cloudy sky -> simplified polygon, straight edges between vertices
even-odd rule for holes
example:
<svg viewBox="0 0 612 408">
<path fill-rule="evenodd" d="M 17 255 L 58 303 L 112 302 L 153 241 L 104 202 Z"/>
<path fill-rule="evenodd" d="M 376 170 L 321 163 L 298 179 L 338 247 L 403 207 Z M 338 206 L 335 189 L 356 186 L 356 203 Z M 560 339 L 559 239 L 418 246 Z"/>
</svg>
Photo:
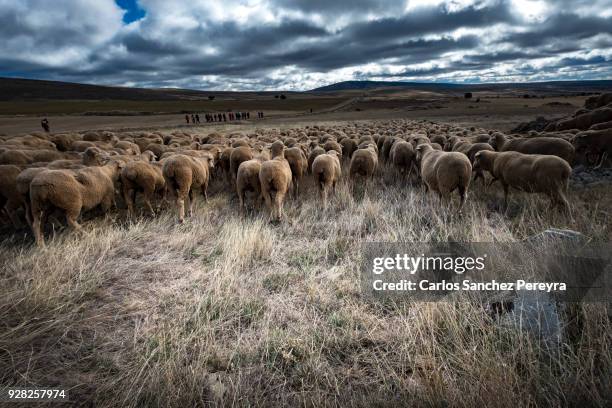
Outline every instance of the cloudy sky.
<svg viewBox="0 0 612 408">
<path fill-rule="evenodd" d="M 612 79 L 612 0 L 52 0 L 0 0 L 0 76 L 19 77 L 114 85 L 229 90 L 305 90 L 345 80 L 383 80 L 457 82 L 500 82 L 581 79 Z"/>
</svg>

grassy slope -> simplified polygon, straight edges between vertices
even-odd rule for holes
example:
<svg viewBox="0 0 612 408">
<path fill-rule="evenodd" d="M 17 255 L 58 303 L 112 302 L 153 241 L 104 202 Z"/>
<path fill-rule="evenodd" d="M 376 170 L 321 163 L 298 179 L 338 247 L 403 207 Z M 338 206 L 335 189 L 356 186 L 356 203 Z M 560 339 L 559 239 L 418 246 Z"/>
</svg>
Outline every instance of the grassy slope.
<svg viewBox="0 0 612 408">
<path fill-rule="evenodd" d="M 602 188 L 570 193 L 576 216 L 574 224 L 549 209 L 547 200 L 515 194 L 510 216 L 496 210 L 501 198 L 497 187 L 485 192 L 479 185 L 473 189 L 463 217 L 445 216 L 435 199 L 387 172 L 381 172 L 365 195 L 360 187 L 352 195 L 345 179 L 326 212 L 321 209 L 312 184 L 306 187 L 299 200 L 286 203 L 287 221 L 275 227 L 259 214 L 240 219 L 235 200 L 214 180 L 210 203 L 204 204 L 199 196 L 195 216 L 183 225 L 176 225 L 173 211 L 165 211 L 157 218 L 128 223 L 123 217 L 85 222 L 85 235 L 59 234 L 44 251 L 23 246 L 18 234 L 0 246 L 2 265 L 0 307 L 0 384 L 71 386 L 74 399 L 95 401 L 97 406 L 187 406 L 208 401 L 221 405 L 343 405 L 394 404 L 439 405 L 490 406 L 603 404 L 612 362 L 610 344 L 612 331 L 605 306 L 585 306 L 584 334 L 579 340 L 550 351 L 528 335 L 492 323 L 479 307 L 470 304 L 374 303 L 361 295 L 358 270 L 361 242 L 409 240 L 514 241 L 552 226 L 579 230 L 599 241 L 609 239 L 610 227 L 605 210 L 611 199 L 609 190 Z"/>
</svg>

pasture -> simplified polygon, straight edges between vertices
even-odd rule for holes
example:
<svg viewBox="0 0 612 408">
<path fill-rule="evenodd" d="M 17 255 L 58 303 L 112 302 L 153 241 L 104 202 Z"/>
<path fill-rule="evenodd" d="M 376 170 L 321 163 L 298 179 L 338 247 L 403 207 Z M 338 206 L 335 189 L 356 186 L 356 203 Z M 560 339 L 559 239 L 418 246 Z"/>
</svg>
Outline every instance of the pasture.
<svg viewBox="0 0 612 408">
<path fill-rule="evenodd" d="M 580 332 L 553 348 L 527 332 L 498 323 L 479 303 L 376 302 L 364 296 L 360 287 L 361 245 L 366 242 L 518 242 L 549 228 L 573 229 L 596 241 L 610 241 L 612 197 L 609 183 L 578 184 L 570 179 L 567 195 L 573 217 L 552 206 L 545 195 L 512 191 L 508 206 L 504 205 L 502 186 L 471 182 L 462 212 L 458 213 L 459 196 L 454 192 L 447 201 L 426 190 L 416 173 L 402 174 L 378 148 L 379 161 L 369 182 L 349 176 L 350 158 L 341 158 L 342 174 L 324 209 L 314 175 L 306 174 L 296 197 L 288 193 L 283 204 L 284 216 L 279 222 L 271 220 L 265 204 L 241 213 L 238 199 L 222 162 L 223 151 L 241 139 L 254 150 L 267 151 L 274 140 L 301 147 L 306 153 L 332 139 L 395 136 L 412 142 L 414 135 L 459 134 L 465 138 L 494 132 L 490 129 L 404 120 L 381 120 L 277 127 L 203 128 L 151 131 L 70 133 L 68 139 L 93 139 L 103 159 L 118 160 L 125 152 L 110 155 L 113 143 L 159 137 L 168 157 L 190 150 L 212 154 L 206 202 L 198 189 L 194 194 L 194 213 L 179 224 L 173 197 L 155 199 L 156 215 L 149 215 L 137 194 L 136 215 L 130 218 L 118 185 L 115 209 L 81 213 L 79 232 L 66 228 L 62 213 L 50 213 L 44 228 L 46 247 L 37 247 L 20 208 L 21 226 L 14 227 L 5 216 L 0 247 L 1 260 L 0 333 L 0 384 L 69 387 L 72 399 L 101 406 L 192 406 L 198 404 L 254 406 L 286 405 L 323 406 L 449 405 L 454 406 L 607 405 L 612 364 L 609 310 L 606 304 L 577 304 L 579 321 L 566 321 L 568 326 L 580 325 Z"/>
</svg>

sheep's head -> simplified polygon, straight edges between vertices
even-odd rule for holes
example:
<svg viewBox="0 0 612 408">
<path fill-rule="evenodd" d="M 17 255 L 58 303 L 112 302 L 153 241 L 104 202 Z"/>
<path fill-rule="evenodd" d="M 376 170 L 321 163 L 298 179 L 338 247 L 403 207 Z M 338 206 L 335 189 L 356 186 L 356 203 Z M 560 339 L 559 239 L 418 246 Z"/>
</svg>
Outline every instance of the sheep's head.
<svg viewBox="0 0 612 408">
<path fill-rule="evenodd" d="M 426 143 L 422 143 L 417 146 L 415 150 L 416 150 L 416 159 L 417 163 L 420 163 L 425 153 L 429 151 L 433 150 L 432 146 Z"/>
<path fill-rule="evenodd" d="M 102 165 L 106 160 L 108 154 L 97 147 L 88 147 L 83 153 L 82 160 L 83 164 L 90 166 L 90 165 L 97 166 Z"/>
<path fill-rule="evenodd" d="M 331 156 L 339 159 L 339 161 L 341 157 L 336 150 L 331 150 L 326 153 Z"/>
<path fill-rule="evenodd" d="M 157 160 L 157 156 L 152 151 L 148 150 L 145 150 L 141 155 L 141 156 L 145 161 L 152 162 Z"/>
<path fill-rule="evenodd" d="M 493 166 L 492 165 L 494 158 L 497 153 L 496 152 L 484 150 L 477 152 L 474 156 L 473 170 L 477 171 L 484 170 L 491 171 Z"/>
<path fill-rule="evenodd" d="M 282 156 L 284 152 L 284 144 L 279 140 L 278 140 L 273 143 L 271 147 L 272 157 L 274 158 L 280 156 Z"/>
</svg>

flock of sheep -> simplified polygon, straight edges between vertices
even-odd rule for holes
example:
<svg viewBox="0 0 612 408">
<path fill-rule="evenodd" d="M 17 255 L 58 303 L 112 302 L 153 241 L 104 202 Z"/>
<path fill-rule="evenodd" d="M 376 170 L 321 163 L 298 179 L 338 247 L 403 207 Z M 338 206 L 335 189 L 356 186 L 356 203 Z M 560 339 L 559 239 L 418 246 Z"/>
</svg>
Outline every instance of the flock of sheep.
<svg viewBox="0 0 612 408">
<path fill-rule="evenodd" d="M 180 223 L 184 221 L 186 211 L 192 216 L 194 195 L 199 189 L 207 200 L 207 187 L 212 176 L 222 179 L 227 190 L 237 194 L 242 212 L 251 198 L 256 205 L 265 202 L 272 220 L 283 218 L 283 203 L 287 195 L 299 196 L 299 191 L 305 177 L 312 177 L 321 193 L 321 207 L 326 207 L 329 194 L 334 191 L 343 171 L 347 172 L 352 184 L 368 184 L 382 163 L 394 166 L 403 174 L 419 178 L 427 190 L 434 191 L 442 200 L 457 191 L 460 198 L 459 211 L 467 198 L 471 180 L 488 177 L 489 183 L 500 182 L 507 200 L 510 187 L 533 193 L 543 193 L 569 214 L 570 207 L 566 196 L 572 164 L 601 152 L 601 139 L 610 140 L 610 129 L 598 131 L 597 137 L 574 130 L 524 136 L 508 135 L 493 131 L 420 121 L 396 120 L 386 122 L 354 123 L 332 126 L 310 126 L 285 130 L 257 129 L 253 133 L 209 134 L 143 132 L 117 133 L 106 131 L 81 133 L 37 134 L 15 137 L 0 136 L 0 206 L 15 226 L 23 225 L 24 218 L 31 228 L 38 245 L 44 246 L 44 226 L 51 212 L 59 210 L 73 229 L 80 229 L 79 218 L 83 212 L 100 207 L 105 214 L 115 205 L 116 195 L 120 194 L 131 216 L 135 215 L 136 193 L 142 193 L 144 208 L 154 216 L 156 212 L 154 204 L 175 202 Z"/>
</svg>

